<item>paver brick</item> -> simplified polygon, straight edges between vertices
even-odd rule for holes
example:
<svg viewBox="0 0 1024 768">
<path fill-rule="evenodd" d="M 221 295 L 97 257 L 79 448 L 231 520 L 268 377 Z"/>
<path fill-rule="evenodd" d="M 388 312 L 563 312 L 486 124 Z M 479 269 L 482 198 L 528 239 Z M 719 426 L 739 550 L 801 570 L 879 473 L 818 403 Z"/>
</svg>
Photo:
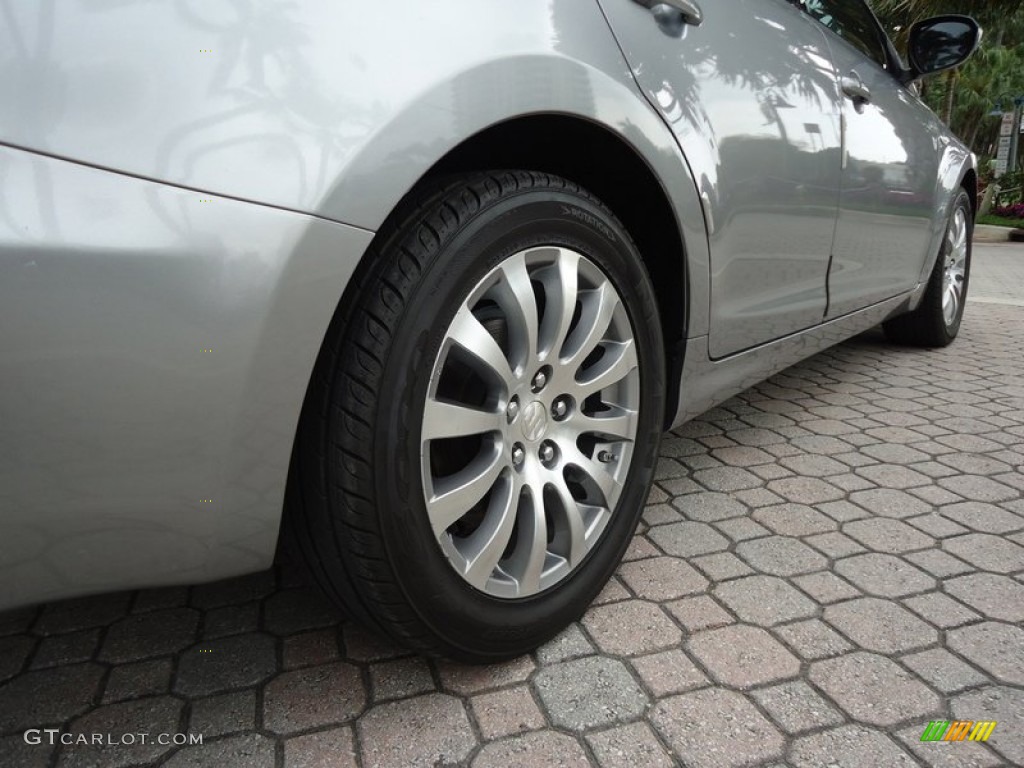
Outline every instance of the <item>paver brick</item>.
<svg viewBox="0 0 1024 768">
<path fill-rule="evenodd" d="M 93 656 L 98 645 L 101 631 L 97 628 L 46 637 L 40 640 L 32 659 L 30 668 L 35 669 L 66 665 L 90 660 Z M 17 657 L 17 649 L 12 647 L 11 652 Z M 18 638 L 27 642 L 29 638 Z M 4 675 L 0 673 L 0 680 Z"/>
<path fill-rule="evenodd" d="M 777 534 L 787 536 L 807 536 L 813 534 L 836 530 L 838 526 L 835 521 L 812 508 L 808 506 L 799 504 L 784 504 L 757 509 L 752 518 Z"/>
<path fill-rule="evenodd" d="M 631 663 L 645 685 L 657 699 L 670 694 L 680 693 L 707 685 L 709 682 L 707 678 L 684 652 L 678 649 L 674 649 L 632 659 Z"/>
<path fill-rule="evenodd" d="M 823 480 L 817 478 L 796 476 L 773 481 L 768 484 L 769 490 L 796 504 L 813 505 L 840 499 L 845 495 L 843 491 Z"/>
<path fill-rule="evenodd" d="M 486 745 L 477 755 L 472 762 L 472 768 L 509 768 L 528 765 L 538 768 L 588 768 L 591 764 L 579 742 L 567 735 L 548 731 L 544 732 L 525 734 Z"/>
<path fill-rule="evenodd" d="M 850 497 L 851 501 L 876 515 L 892 518 L 905 518 L 926 513 L 931 511 L 931 507 L 926 503 L 904 491 L 886 488 L 877 488 L 855 492 Z"/>
<path fill-rule="evenodd" d="M 213 738 L 226 734 L 255 729 L 256 715 L 256 690 L 252 688 L 244 690 L 192 700 L 189 732 L 203 734 L 205 738 Z"/>
<path fill-rule="evenodd" d="M 108 703 L 145 696 L 168 693 L 172 672 L 172 661 L 165 658 L 120 665 L 111 670 L 104 689 L 103 702 Z"/>
<path fill-rule="evenodd" d="M 978 532 L 998 534 L 1004 534 L 1024 528 L 1024 518 L 1006 511 L 995 505 L 981 502 L 963 502 L 943 507 L 941 511 L 942 515 Z"/>
<path fill-rule="evenodd" d="M 801 589 L 819 603 L 828 604 L 850 599 L 862 595 L 860 591 L 841 578 L 830 571 L 824 571 L 796 577 L 792 580 Z"/>
<path fill-rule="evenodd" d="M 947 634 L 947 646 L 954 651 L 986 671 L 997 680 L 1016 685 L 1024 685 L 1024 627 L 994 622 L 985 622 L 952 630 Z"/>
<path fill-rule="evenodd" d="M 179 661 L 174 687 L 175 692 L 188 696 L 200 696 L 250 686 L 265 680 L 275 672 L 277 664 L 274 640 L 266 635 L 254 633 L 216 640 L 194 646 L 182 654 Z"/>
<path fill-rule="evenodd" d="M 722 581 L 753 573 L 751 568 L 729 551 L 692 558 L 691 562 L 710 579 L 716 581 Z"/>
<path fill-rule="evenodd" d="M 953 698 L 950 707 L 952 716 L 961 719 L 996 721 L 1001 724 L 1018 724 L 1024 721 L 1024 690 L 1003 686 L 989 686 L 978 690 L 964 693 Z M 1008 764 L 1016 766 L 1024 765 L 1024 733 L 1020 727 L 1000 727 L 998 724 L 987 744 L 1006 760 Z"/>
<path fill-rule="evenodd" d="M 159 696 L 101 706 L 70 722 L 68 732 L 74 734 L 152 734 L 150 739 L 135 739 L 130 743 L 75 745 L 73 749 L 63 750 L 59 764 L 71 768 L 99 765 L 114 768 L 155 761 L 175 747 L 172 743 L 161 744 L 156 734 L 172 734 L 177 732 L 184 703 L 178 699 L 168 696 Z"/>
<path fill-rule="evenodd" d="M 944 589 L 950 594 L 990 618 L 1018 624 L 1024 622 L 1024 585 L 1005 576 L 986 573 L 980 573 L 958 577 L 944 582 Z"/>
<path fill-rule="evenodd" d="M 946 742 L 921 742 L 922 728 L 920 723 L 899 731 L 896 735 L 906 750 L 914 754 L 930 768 L 995 768 L 1006 765 L 989 746 L 981 743 L 966 741 L 953 744 Z"/>
<path fill-rule="evenodd" d="M 599 648 L 606 653 L 614 655 L 633 655 L 652 652 L 677 645 L 683 634 L 660 607 L 654 603 L 638 600 L 628 600 L 608 605 L 592 608 L 585 615 L 582 622 Z"/>
<path fill-rule="evenodd" d="M 1007 539 L 989 534 L 976 533 L 945 540 L 942 545 L 947 551 L 980 569 L 1000 573 L 1011 573 L 1024 569 L 1024 548 Z"/>
<path fill-rule="evenodd" d="M 950 477 L 939 479 L 938 483 L 946 489 L 967 499 L 985 502 L 994 502 L 1007 501 L 1018 498 L 1019 494 L 1016 489 L 984 476 L 976 475 L 955 475 Z"/>
<path fill-rule="evenodd" d="M 775 631 L 778 636 L 802 658 L 806 660 L 814 660 L 831 657 L 844 653 L 854 647 L 833 629 L 818 619 L 812 619 L 807 621 L 797 622 L 779 627 Z"/>
<path fill-rule="evenodd" d="M 378 705 L 361 716 L 357 724 L 362 762 L 364 768 L 391 768 L 395 766 L 435 765 L 454 765 L 464 761 L 478 743 L 462 701 L 452 696 L 436 692 L 412 698 Z"/>
<path fill-rule="evenodd" d="M 706 667 L 716 680 L 736 688 L 747 688 L 796 676 L 800 670 L 799 660 L 763 629 L 745 625 L 734 625 L 698 633 L 688 641 L 689 651 Z"/>
<path fill-rule="evenodd" d="M 873 598 L 861 598 L 825 608 L 824 619 L 862 648 L 890 655 L 934 644 L 938 639 L 937 631 L 895 602 Z"/>
<path fill-rule="evenodd" d="M 568 627 L 547 643 L 539 648 L 536 653 L 538 660 L 541 664 L 549 664 L 581 657 L 595 653 L 592 645 L 582 632 L 579 625 L 575 623 Z"/>
<path fill-rule="evenodd" d="M 0 686 L 0 733 L 45 725 L 65 722 L 89 709 L 97 693 L 104 671 L 98 664 L 84 663 L 69 666 L 26 672 Z"/>
<path fill-rule="evenodd" d="M 824 766 L 831 768 L 877 768 L 882 765 L 888 768 L 916 768 L 917 762 L 891 738 L 881 731 L 859 725 L 848 725 L 797 739 L 793 744 L 790 755 L 790 760 L 794 768 L 820 768 Z"/>
<path fill-rule="evenodd" d="M 552 722 L 559 727 L 579 732 L 614 723 L 635 719 L 645 711 L 648 705 L 648 698 L 621 661 L 599 656 L 559 663 L 542 669 L 534 679 L 533 684 Z"/>
<path fill-rule="evenodd" d="M 285 743 L 284 754 L 284 764 L 289 768 L 357 768 L 358 764 L 351 727 L 341 727 L 288 739 Z"/>
<path fill-rule="evenodd" d="M 346 722 L 360 713 L 366 701 L 366 694 L 359 669 L 342 661 L 330 664 L 285 672 L 274 678 L 265 686 L 263 720 L 266 728 L 274 732 L 288 734 L 334 723 Z"/>
<path fill-rule="evenodd" d="M 681 522 L 662 526 L 656 526 L 649 531 L 648 535 L 651 540 L 669 555 L 686 558 L 726 550 L 729 541 L 708 524 L 695 522 Z"/>
<path fill-rule="evenodd" d="M 934 648 L 902 657 L 901 661 L 924 680 L 944 693 L 951 693 L 987 682 L 987 678 L 975 669 L 944 649 Z"/>
<path fill-rule="evenodd" d="M 108 625 L 127 614 L 131 601 L 131 593 L 108 594 L 74 599 L 51 604 L 42 609 L 32 627 L 33 632 L 40 635 L 59 634 Z"/>
<path fill-rule="evenodd" d="M 878 517 L 846 523 L 843 527 L 843 532 L 855 539 L 869 549 L 879 553 L 897 554 L 917 549 L 927 548 L 934 544 L 935 540 L 900 520 Z"/>
<path fill-rule="evenodd" d="M 907 519 L 907 523 L 929 536 L 942 539 L 969 533 L 969 529 L 936 512 L 934 512 Z"/>
<path fill-rule="evenodd" d="M 178 652 L 195 642 L 199 620 L 198 612 L 186 607 L 129 616 L 117 622 L 110 627 L 104 640 L 99 657 L 101 661 L 116 662 L 133 661 Z"/>
<path fill-rule="evenodd" d="M 665 601 L 705 591 L 708 581 L 683 559 L 663 556 L 622 564 L 618 572 L 623 581 L 638 597 L 649 600 Z"/>
<path fill-rule="evenodd" d="M 370 683 L 373 701 L 377 702 L 406 697 L 435 690 L 435 686 L 432 674 L 426 662 L 420 658 L 411 657 L 402 659 L 379 662 L 370 666 Z"/>
<path fill-rule="evenodd" d="M 866 724 L 888 726 L 913 718 L 924 719 L 939 712 L 940 698 L 916 678 L 885 656 L 859 651 L 839 657 L 811 663 L 809 679 L 852 717 Z"/>
<path fill-rule="evenodd" d="M 27 636 L 14 636 L 0 639 L 0 683 L 16 675 L 21 671 L 32 652 L 35 645 L 35 640 Z"/>
<path fill-rule="evenodd" d="M 695 597 L 683 599 L 667 605 L 669 611 L 688 631 L 694 632 L 704 629 L 722 626 L 731 623 L 736 619 L 708 596 Z"/>
<path fill-rule="evenodd" d="M 722 521 L 714 524 L 716 528 L 734 541 L 742 541 L 753 538 L 770 535 L 769 531 L 749 518 L 738 518 Z"/>
<path fill-rule="evenodd" d="M 445 688 L 457 694 L 470 694 L 490 690 L 526 680 L 537 666 L 529 656 L 522 656 L 507 662 L 482 666 L 470 666 L 442 660 L 436 663 L 441 681 Z"/>
<path fill-rule="evenodd" d="M 764 538 L 745 541 L 736 545 L 736 553 L 755 569 L 771 575 L 782 576 L 789 576 L 816 571 L 826 566 L 826 560 L 822 555 L 795 538 L 778 536 L 772 536 Z"/>
<path fill-rule="evenodd" d="M 633 768 L 640 765 L 650 768 L 673 768 L 677 764 L 666 752 L 648 725 L 640 722 L 612 728 L 586 737 L 601 768 Z"/>
<path fill-rule="evenodd" d="M 531 696 L 529 688 L 523 685 L 490 693 L 477 695 L 471 699 L 472 709 L 482 735 L 486 739 L 494 739 L 513 734 L 542 728 L 545 724 L 544 716 Z"/>
<path fill-rule="evenodd" d="M 844 718 L 835 708 L 803 681 L 797 681 L 757 690 L 751 695 L 765 709 L 782 730 L 790 735 L 825 726 L 841 724 Z"/>
<path fill-rule="evenodd" d="M 811 616 L 816 612 L 816 605 L 785 581 L 779 578 L 759 575 L 744 578 L 718 585 L 714 590 L 714 595 L 744 622 L 766 626 Z"/>
<path fill-rule="evenodd" d="M 175 753 L 164 763 L 165 768 L 262 768 L 274 768 L 276 761 L 274 740 L 257 732 L 228 737 L 200 745 L 186 747 Z"/>
<path fill-rule="evenodd" d="M 784 740 L 778 730 L 741 694 L 719 688 L 691 692 L 663 700 L 654 707 L 649 718 L 676 755 L 683 757 L 691 768 L 731 768 L 779 759 L 783 754 Z"/>
<path fill-rule="evenodd" d="M 946 629 L 965 624 L 978 619 L 979 615 L 955 600 L 939 592 L 934 592 L 907 598 L 902 603 L 930 623 L 941 629 Z"/>
<path fill-rule="evenodd" d="M 282 643 L 282 652 L 283 668 L 290 669 L 327 663 L 339 659 L 339 649 L 338 632 L 334 627 L 330 629 L 299 633 L 285 638 Z"/>
<path fill-rule="evenodd" d="M 847 558 L 838 562 L 835 567 L 836 572 L 867 593 L 883 597 L 899 597 L 933 589 L 937 583 L 935 579 L 901 558 L 886 554 L 864 554 Z"/>
</svg>

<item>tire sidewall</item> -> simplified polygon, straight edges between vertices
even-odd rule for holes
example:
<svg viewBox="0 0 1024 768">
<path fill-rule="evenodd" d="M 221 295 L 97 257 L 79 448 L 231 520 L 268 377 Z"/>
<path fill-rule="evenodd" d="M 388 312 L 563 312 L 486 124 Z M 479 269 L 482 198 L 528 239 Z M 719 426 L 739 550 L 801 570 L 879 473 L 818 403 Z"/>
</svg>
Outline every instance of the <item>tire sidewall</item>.
<svg viewBox="0 0 1024 768">
<path fill-rule="evenodd" d="M 376 486 L 382 536 L 396 580 L 422 621 L 463 656 L 476 656 L 482 661 L 532 649 L 580 616 L 613 573 L 629 543 L 647 495 L 657 456 L 664 410 L 664 364 L 656 299 L 637 250 L 615 219 L 593 201 L 568 191 L 533 190 L 506 195 L 474 214 L 442 244 L 413 291 L 396 330 L 383 377 L 375 443 Z M 600 538 L 582 564 L 564 580 L 539 595 L 509 601 L 491 597 L 473 588 L 448 564 L 430 526 L 423 494 L 420 457 L 420 431 L 430 377 L 448 326 L 465 297 L 492 268 L 515 252 L 542 245 L 571 247 L 589 258 L 610 278 L 623 300 L 633 328 L 641 374 L 641 403 L 633 461 L 616 508 Z"/>
</svg>

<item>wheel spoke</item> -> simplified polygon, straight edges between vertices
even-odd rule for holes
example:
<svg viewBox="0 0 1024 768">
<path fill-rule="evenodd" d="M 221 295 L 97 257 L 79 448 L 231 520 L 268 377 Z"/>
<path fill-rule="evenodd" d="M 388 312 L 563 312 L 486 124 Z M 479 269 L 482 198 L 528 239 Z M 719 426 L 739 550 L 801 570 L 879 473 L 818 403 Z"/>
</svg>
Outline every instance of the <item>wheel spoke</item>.
<svg viewBox="0 0 1024 768">
<path fill-rule="evenodd" d="M 568 337 L 575 312 L 578 298 L 579 271 L 579 255 L 573 252 L 559 249 L 555 264 L 541 271 L 539 276 L 544 287 L 546 302 L 544 322 L 541 331 L 542 344 L 541 353 L 545 359 L 552 356 L 559 356 Z"/>
<path fill-rule="evenodd" d="M 563 478 L 559 477 L 556 482 L 551 484 L 557 495 L 563 510 L 564 520 L 566 527 L 565 531 L 568 554 L 567 558 L 571 567 L 577 566 L 586 553 L 585 528 L 584 520 L 577 502 L 572 495 Z"/>
<path fill-rule="evenodd" d="M 606 465 L 589 458 L 574 446 L 562 446 L 564 460 L 567 464 L 575 467 L 586 475 L 602 493 L 606 506 L 611 509 L 617 499 L 622 486 L 620 482 L 610 473 L 606 467 L 615 467 L 615 464 Z"/>
<path fill-rule="evenodd" d="M 452 342 L 468 353 L 488 372 L 498 377 L 506 387 L 510 387 L 514 379 L 514 375 L 506 357 L 495 339 L 472 313 L 464 306 L 458 313 L 452 323 L 448 335 Z"/>
<path fill-rule="evenodd" d="M 531 486 L 527 486 L 520 505 L 518 535 L 514 551 L 508 566 L 510 573 L 518 582 L 518 590 L 520 594 L 532 594 L 539 590 L 540 581 L 547 552 L 547 528 L 543 500 Z"/>
<path fill-rule="evenodd" d="M 503 469 L 502 454 L 496 444 L 490 451 L 485 450 L 466 467 L 454 475 L 439 479 L 434 484 L 433 494 L 428 498 L 428 512 L 434 532 L 439 535 L 448 529 L 451 525 L 462 517 L 491 490 Z"/>
<path fill-rule="evenodd" d="M 462 437 L 495 431 L 500 428 L 500 414 L 428 398 L 423 417 L 422 440 L 427 440 Z"/>
<path fill-rule="evenodd" d="M 947 300 L 943 302 L 944 316 L 947 325 L 951 325 L 955 320 L 958 314 L 960 299 L 956 283 L 952 281 L 947 290 Z"/>
<path fill-rule="evenodd" d="M 962 210 L 958 210 L 956 218 L 956 240 L 955 244 L 958 251 L 966 248 L 967 242 L 967 229 L 966 216 Z"/>
<path fill-rule="evenodd" d="M 563 350 L 562 362 L 571 369 L 581 364 L 594 350 L 603 339 L 607 331 L 613 315 L 619 304 L 619 298 L 609 283 L 604 282 L 597 290 L 587 292 L 581 297 L 582 309 L 580 319 L 567 344 L 570 351 Z"/>
<path fill-rule="evenodd" d="M 538 331 L 538 311 L 529 273 L 526 264 L 524 254 L 520 253 L 506 261 L 501 268 L 505 278 L 500 284 L 498 300 L 504 310 L 509 321 L 510 340 L 514 358 L 520 366 L 524 367 L 537 357 Z"/>
<path fill-rule="evenodd" d="M 578 400 L 583 401 L 592 394 L 620 381 L 639 366 L 634 342 L 630 340 L 625 342 L 605 342 L 605 354 L 601 359 L 587 370 L 582 372 L 583 380 L 577 379 Z"/>
<path fill-rule="evenodd" d="M 576 412 L 567 420 L 567 424 L 579 434 L 597 434 L 625 440 L 632 440 L 635 435 L 637 413 L 634 411 L 615 406 L 611 410 L 602 412 L 596 415 L 590 415 L 580 412 Z"/>
<path fill-rule="evenodd" d="M 508 544 L 514 527 L 519 505 L 521 485 L 510 476 L 496 486 L 491 498 L 488 511 L 484 522 L 461 549 L 467 561 L 465 575 L 466 579 L 474 586 L 481 590 L 485 590 L 488 582 Z"/>
</svg>

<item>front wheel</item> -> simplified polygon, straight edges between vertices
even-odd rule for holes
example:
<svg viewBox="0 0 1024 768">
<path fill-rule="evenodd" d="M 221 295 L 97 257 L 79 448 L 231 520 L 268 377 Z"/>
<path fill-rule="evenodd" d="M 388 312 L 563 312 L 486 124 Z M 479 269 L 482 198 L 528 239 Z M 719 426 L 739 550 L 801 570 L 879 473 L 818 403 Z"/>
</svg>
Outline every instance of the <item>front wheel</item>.
<svg viewBox="0 0 1024 768">
<path fill-rule="evenodd" d="M 582 613 L 613 573 L 634 531 L 652 479 L 664 412 L 664 375 L 661 333 L 653 290 L 637 250 L 619 222 L 598 200 L 569 182 L 543 174 L 512 172 L 460 177 L 418 198 L 379 239 L 359 290 L 328 335 L 302 425 L 295 475 L 302 508 L 290 511 L 302 552 L 321 584 L 351 612 L 415 650 L 486 663 L 519 655 L 546 641 Z"/>
<path fill-rule="evenodd" d="M 961 323 L 967 297 L 972 250 L 973 212 L 967 192 L 961 189 L 955 199 L 947 228 L 936 263 L 920 305 L 913 311 L 885 322 L 884 329 L 888 338 L 896 343 L 924 347 L 943 347 L 949 345 L 957 336 Z"/>
</svg>

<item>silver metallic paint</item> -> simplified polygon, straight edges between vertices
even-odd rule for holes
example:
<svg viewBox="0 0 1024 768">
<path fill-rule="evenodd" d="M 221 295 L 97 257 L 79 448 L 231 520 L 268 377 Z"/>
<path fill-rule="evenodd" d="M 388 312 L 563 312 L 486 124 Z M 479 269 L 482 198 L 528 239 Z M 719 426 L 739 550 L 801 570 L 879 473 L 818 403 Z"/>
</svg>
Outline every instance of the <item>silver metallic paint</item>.
<svg viewBox="0 0 1024 768">
<path fill-rule="evenodd" d="M 840 188 L 839 102 L 823 27 L 783 0 L 718 0 L 704 3 L 705 21 L 700 27 L 684 26 L 678 35 L 638 4 L 621 0 L 600 0 L 643 92 L 672 127 L 701 190 L 708 222 L 711 255 L 710 352 L 716 359 L 820 323 L 827 308 L 826 282 Z"/>
<path fill-rule="evenodd" d="M 645 100 L 596 0 L 451 0 L 360 4 L 322 0 L 189 0 L 99 3 L 88 0 L 37 0 L 4 5 L 0 47 L 0 606 L 126 587 L 207 580 L 265 567 L 274 551 L 291 445 L 303 395 L 326 326 L 374 232 L 417 180 L 450 150 L 478 131 L 527 114 L 560 113 L 601 126 L 630 146 L 657 176 L 675 212 L 686 249 L 689 337 L 676 424 L 766 375 L 918 301 L 944 230 L 950 198 L 974 160 L 959 143 L 944 133 L 930 225 L 933 241 L 914 287 L 895 299 L 719 362 L 710 361 L 712 322 L 740 319 L 738 344 L 746 333 L 739 304 L 713 310 L 710 243 L 729 242 L 731 202 L 723 197 L 718 154 L 730 131 L 685 135 L 652 91 Z M 704 1 L 707 20 L 682 41 L 667 38 L 647 11 L 629 0 L 601 0 L 612 21 L 629 14 L 639 45 L 679 52 L 700 33 L 730 53 L 723 11 L 755 8 L 748 0 Z M 794 226 L 827 227 L 790 187 L 794 215 L 769 228 L 775 238 Z M 709 75 L 699 110 L 720 115 L 736 88 Z M 763 19 L 786 26 L 799 24 L 782 0 L 761 0 Z M 716 252 L 716 280 L 728 277 L 733 255 Z M 822 274 L 818 247 L 796 269 Z M 800 296 L 805 306 L 820 307 L 820 289 L 808 285 Z M 770 264 L 762 260 L 759 272 L 771 281 Z M 782 289 L 766 302 L 786 300 Z"/>
<path fill-rule="evenodd" d="M 291 445 L 313 363 L 338 299 L 373 234 L 353 227 L 114 174 L 0 146 L 0 606 L 118 588 L 215 579 L 268 566 L 276 542 Z"/>
</svg>

